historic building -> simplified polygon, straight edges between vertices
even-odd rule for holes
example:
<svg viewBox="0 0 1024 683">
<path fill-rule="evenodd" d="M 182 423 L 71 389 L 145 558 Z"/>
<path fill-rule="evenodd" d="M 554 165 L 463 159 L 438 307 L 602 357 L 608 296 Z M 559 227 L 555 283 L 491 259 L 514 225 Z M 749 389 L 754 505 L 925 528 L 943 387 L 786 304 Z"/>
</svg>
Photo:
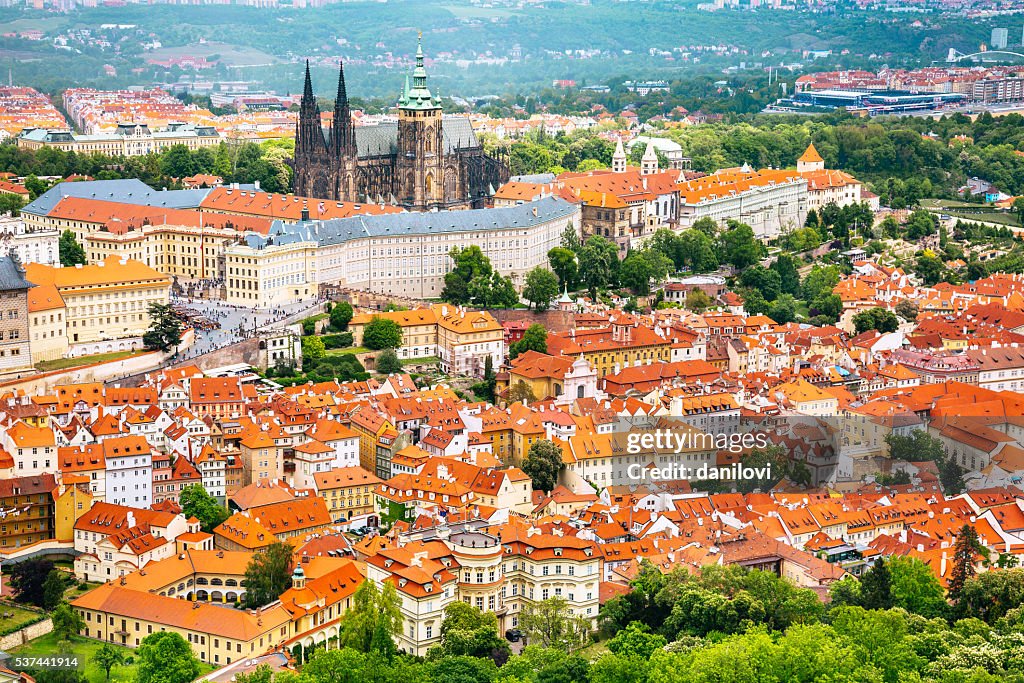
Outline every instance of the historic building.
<svg viewBox="0 0 1024 683">
<path fill-rule="evenodd" d="M 321 124 L 320 111 L 313 94 L 308 64 L 296 133 L 294 164 L 296 195 L 340 201 L 390 203 L 412 210 L 479 208 L 509 176 L 506 165 L 498 159 L 486 155 L 467 118 L 443 115 L 441 104 L 429 91 L 421 44 L 417 50 L 411 88 L 408 78 L 398 103 L 398 122 L 356 127 L 352 123 L 342 66 L 340 71 L 332 125 L 325 130 Z"/>
</svg>

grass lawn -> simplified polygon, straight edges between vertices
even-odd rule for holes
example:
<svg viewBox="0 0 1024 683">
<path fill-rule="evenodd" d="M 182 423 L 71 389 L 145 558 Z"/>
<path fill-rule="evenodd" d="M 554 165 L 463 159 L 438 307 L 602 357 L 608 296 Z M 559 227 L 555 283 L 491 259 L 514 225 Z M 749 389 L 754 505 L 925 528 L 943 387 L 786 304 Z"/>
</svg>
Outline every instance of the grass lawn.
<svg viewBox="0 0 1024 683">
<path fill-rule="evenodd" d="M 104 671 L 92 662 L 92 657 L 102 644 L 101 641 L 80 637 L 72 641 L 69 654 L 79 656 L 79 667 L 83 672 L 90 683 L 105 683 Z M 60 653 L 55 635 L 51 633 L 12 650 L 12 654 L 28 656 L 46 656 Z M 111 683 L 132 683 L 135 678 L 135 666 L 122 665 L 114 667 L 111 671 Z M 119 647 L 127 658 L 133 656 L 133 650 L 125 647 Z"/>
<path fill-rule="evenodd" d="M 69 601 L 69 602 L 101 585 L 100 583 L 92 582 L 87 582 L 85 588 L 80 588 L 80 584 L 77 581 L 65 591 L 65 600 Z"/>
<path fill-rule="evenodd" d="M 595 661 L 602 655 L 608 652 L 607 641 L 603 640 L 592 644 L 579 650 L 577 654 L 591 662 Z"/>
<path fill-rule="evenodd" d="M 36 620 L 40 615 L 39 613 L 24 609 L 7 602 L 0 603 L 0 615 L 9 614 L 12 616 L 0 616 L 0 632 L 9 632 L 15 630 L 28 623 Z"/>
<path fill-rule="evenodd" d="M 403 360 L 401 362 L 403 366 L 432 365 L 439 365 L 440 361 L 439 357 L 433 356 L 431 357 L 427 357 Z"/>
<path fill-rule="evenodd" d="M 1021 227 L 1015 213 L 999 211 L 992 206 L 981 204 L 974 204 L 960 201 L 946 200 L 922 200 L 922 205 L 947 214 L 953 217 L 962 219 L 966 221 L 983 221 L 1013 227 Z"/>
<path fill-rule="evenodd" d="M 43 372 L 66 369 L 83 366 L 95 363 L 117 360 L 144 353 L 141 351 L 121 351 L 119 352 L 114 352 L 69 358 L 65 358 L 47 361 L 42 361 L 36 364 L 36 369 Z"/>
<path fill-rule="evenodd" d="M 334 349 L 327 349 L 325 353 L 326 356 L 331 356 L 359 354 L 369 352 L 370 350 L 364 347 L 346 347 L 348 348 Z"/>
<path fill-rule="evenodd" d="M 72 641 L 69 654 L 78 655 L 80 668 L 90 683 L 105 683 L 105 674 L 91 659 L 103 643 L 94 639 L 79 637 Z M 31 656 L 45 656 L 59 653 L 56 637 L 51 633 L 12 650 L 11 654 Z M 134 683 L 136 676 L 136 665 L 128 665 L 116 666 L 111 670 L 110 683 Z M 134 657 L 134 649 L 115 645 L 127 658 Z M 200 662 L 200 675 L 204 675 L 212 671 L 215 667 Z"/>
</svg>

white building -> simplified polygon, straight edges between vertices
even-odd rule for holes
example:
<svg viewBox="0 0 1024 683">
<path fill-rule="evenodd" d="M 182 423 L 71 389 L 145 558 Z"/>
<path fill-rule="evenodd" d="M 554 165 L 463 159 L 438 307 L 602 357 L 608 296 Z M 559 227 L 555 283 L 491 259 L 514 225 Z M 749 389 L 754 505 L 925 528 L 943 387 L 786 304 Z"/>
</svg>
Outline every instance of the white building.
<svg viewBox="0 0 1024 683">
<path fill-rule="evenodd" d="M 152 503 L 152 490 L 153 468 L 151 449 L 145 438 L 140 436 L 127 436 L 104 439 L 102 443 L 107 470 L 106 483 L 106 501 L 113 504 L 139 508 L 148 508 Z"/>
<path fill-rule="evenodd" d="M 59 230 L 27 228 L 21 218 L 0 217 L 0 257 L 7 256 L 13 254 L 17 256 L 21 263 L 38 263 L 46 265 L 59 265 Z"/>
</svg>

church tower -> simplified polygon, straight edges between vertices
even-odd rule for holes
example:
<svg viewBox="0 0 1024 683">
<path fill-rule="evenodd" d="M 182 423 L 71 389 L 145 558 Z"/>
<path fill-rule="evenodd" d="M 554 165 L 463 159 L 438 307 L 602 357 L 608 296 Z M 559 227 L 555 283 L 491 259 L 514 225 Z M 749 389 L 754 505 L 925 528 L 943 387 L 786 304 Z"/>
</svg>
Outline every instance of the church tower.
<svg viewBox="0 0 1024 683">
<path fill-rule="evenodd" d="M 357 192 L 356 176 L 358 161 L 356 138 L 349 105 L 343 64 L 339 64 L 339 77 L 330 138 L 331 156 L 335 161 L 336 166 L 335 179 L 337 184 L 335 197 L 340 201 L 353 202 L 360 201 Z"/>
<path fill-rule="evenodd" d="M 444 205 L 444 172 L 445 162 L 442 109 L 439 102 L 435 100 L 428 87 L 422 47 L 421 36 L 418 44 L 411 88 L 407 82 L 398 106 L 398 156 L 396 166 L 396 181 L 399 202 L 407 208 L 415 210 L 426 210 Z"/>
<path fill-rule="evenodd" d="M 612 159 L 612 171 L 615 173 L 621 173 L 625 172 L 627 167 L 626 160 L 626 155 L 623 147 L 621 138 L 618 138 L 615 150 Z"/>
<path fill-rule="evenodd" d="M 659 168 L 659 164 L 654 145 L 648 142 L 641 161 L 641 174 L 645 176 L 658 172 Z"/>
<path fill-rule="evenodd" d="M 296 126 L 294 165 L 295 171 L 294 188 L 297 195 L 321 198 L 331 198 L 334 185 L 331 160 L 320 120 L 320 111 L 312 89 L 309 65 L 308 60 L 306 66 L 304 90 L 300 105 L 299 117 Z"/>
</svg>

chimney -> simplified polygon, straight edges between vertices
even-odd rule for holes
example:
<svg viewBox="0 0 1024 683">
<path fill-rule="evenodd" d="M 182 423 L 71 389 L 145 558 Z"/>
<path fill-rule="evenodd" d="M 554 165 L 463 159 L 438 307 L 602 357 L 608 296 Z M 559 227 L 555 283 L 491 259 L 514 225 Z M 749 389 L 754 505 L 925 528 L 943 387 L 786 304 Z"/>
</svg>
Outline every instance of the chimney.
<svg viewBox="0 0 1024 683">
<path fill-rule="evenodd" d="M 309 221 L 310 217 L 308 205 L 304 202 L 301 211 L 301 221 L 305 222 Z"/>
</svg>

